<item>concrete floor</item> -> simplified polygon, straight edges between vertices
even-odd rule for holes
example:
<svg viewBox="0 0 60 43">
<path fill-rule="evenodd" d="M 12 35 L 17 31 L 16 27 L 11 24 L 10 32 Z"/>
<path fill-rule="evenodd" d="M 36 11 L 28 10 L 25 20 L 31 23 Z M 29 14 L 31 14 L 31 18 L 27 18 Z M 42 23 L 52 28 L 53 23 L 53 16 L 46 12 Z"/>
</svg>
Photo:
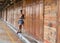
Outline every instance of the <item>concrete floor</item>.
<svg viewBox="0 0 60 43">
<path fill-rule="evenodd" d="M 23 43 L 15 33 L 10 29 L 9 28 L 5 23 L 0 20 L 0 43 Z"/>
</svg>

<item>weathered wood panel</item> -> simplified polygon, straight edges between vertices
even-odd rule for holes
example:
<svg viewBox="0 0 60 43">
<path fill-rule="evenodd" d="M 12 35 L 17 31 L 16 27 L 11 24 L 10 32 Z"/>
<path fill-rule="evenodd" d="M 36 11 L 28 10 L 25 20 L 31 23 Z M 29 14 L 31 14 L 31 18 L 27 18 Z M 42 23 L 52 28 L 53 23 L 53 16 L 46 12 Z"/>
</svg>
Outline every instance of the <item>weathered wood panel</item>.
<svg viewBox="0 0 60 43">
<path fill-rule="evenodd" d="M 56 40 L 57 36 L 56 38 L 57 34 L 57 0 L 53 1 L 55 0 L 49 0 L 49 3 L 48 0 L 45 0 L 45 1 L 44 5 L 45 4 L 44 8 L 45 6 L 44 19 L 44 41 L 45 39 L 44 43 L 56 43 Z"/>
</svg>

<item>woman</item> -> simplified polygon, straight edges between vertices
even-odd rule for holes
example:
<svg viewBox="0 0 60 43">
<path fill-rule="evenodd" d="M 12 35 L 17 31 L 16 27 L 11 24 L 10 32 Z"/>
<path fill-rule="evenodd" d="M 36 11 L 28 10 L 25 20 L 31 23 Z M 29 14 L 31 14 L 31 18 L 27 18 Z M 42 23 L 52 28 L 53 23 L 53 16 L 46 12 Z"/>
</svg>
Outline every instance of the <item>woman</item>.
<svg viewBox="0 0 60 43">
<path fill-rule="evenodd" d="M 18 33 L 22 33 L 22 27 L 24 24 L 24 14 L 22 13 L 22 9 L 21 11 L 21 16 L 18 22 L 19 24 L 19 29 L 17 33 L 18 35 Z"/>
</svg>

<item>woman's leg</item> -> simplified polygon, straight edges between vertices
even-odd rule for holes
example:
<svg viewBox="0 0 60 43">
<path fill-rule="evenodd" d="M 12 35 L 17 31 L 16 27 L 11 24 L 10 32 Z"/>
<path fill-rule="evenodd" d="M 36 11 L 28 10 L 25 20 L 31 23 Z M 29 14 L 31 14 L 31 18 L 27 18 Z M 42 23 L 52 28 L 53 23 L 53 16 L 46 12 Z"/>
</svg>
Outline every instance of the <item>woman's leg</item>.
<svg viewBox="0 0 60 43">
<path fill-rule="evenodd" d="M 22 33 L 22 25 L 19 25 L 19 28 L 17 34 L 20 33 Z"/>
<path fill-rule="evenodd" d="M 21 34 L 22 30 L 22 25 L 19 25 L 19 31 Z"/>
</svg>

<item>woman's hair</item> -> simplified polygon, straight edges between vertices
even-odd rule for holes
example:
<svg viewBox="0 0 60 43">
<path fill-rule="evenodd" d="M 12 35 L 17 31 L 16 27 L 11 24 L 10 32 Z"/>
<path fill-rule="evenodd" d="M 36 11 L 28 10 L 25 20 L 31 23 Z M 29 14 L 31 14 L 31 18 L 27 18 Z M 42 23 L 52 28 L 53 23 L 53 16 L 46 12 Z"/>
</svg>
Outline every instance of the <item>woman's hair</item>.
<svg viewBox="0 0 60 43">
<path fill-rule="evenodd" d="M 24 19 L 24 17 L 23 10 L 20 10 L 21 14 L 22 15 L 20 19 Z"/>
<path fill-rule="evenodd" d="M 22 13 L 22 10 L 19 11 Z"/>
</svg>

